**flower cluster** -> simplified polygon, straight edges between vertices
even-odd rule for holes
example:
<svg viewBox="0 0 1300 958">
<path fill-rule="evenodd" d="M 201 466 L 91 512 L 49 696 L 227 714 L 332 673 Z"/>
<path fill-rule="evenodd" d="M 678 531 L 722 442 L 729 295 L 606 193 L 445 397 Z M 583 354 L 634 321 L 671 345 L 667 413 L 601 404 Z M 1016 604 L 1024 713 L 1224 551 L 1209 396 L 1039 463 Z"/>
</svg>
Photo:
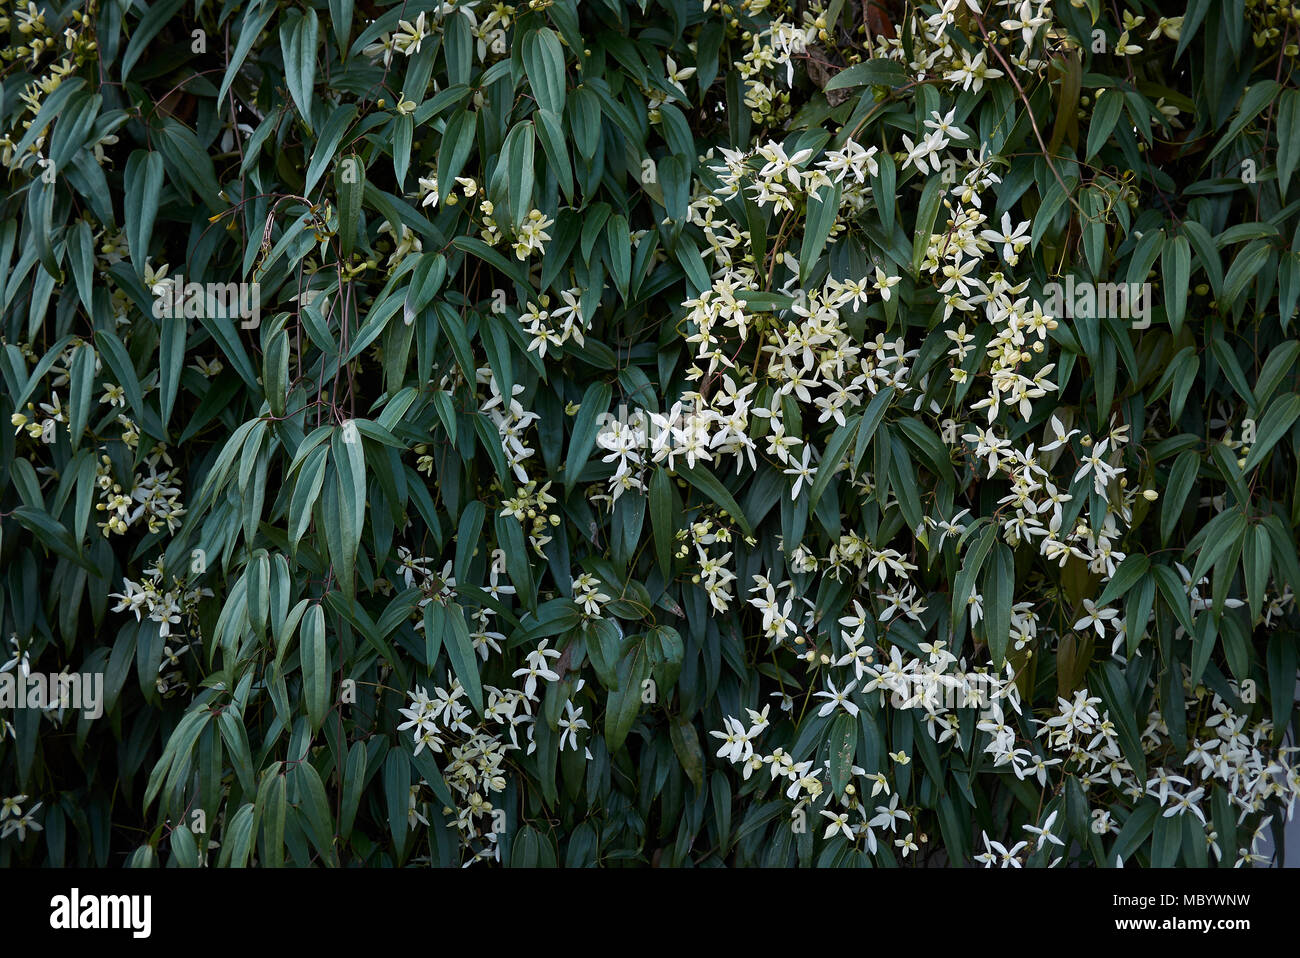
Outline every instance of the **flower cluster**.
<svg viewBox="0 0 1300 958">
<path fill-rule="evenodd" d="M 21 805 L 29 800 L 26 794 L 19 794 L 10 797 L 0 798 L 0 839 L 7 838 L 11 835 L 17 835 L 17 839 L 20 843 L 26 839 L 28 832 L 37 832 L 43 830 L 43 826 L 35 820 L 34 815 L 42 806 L 43 802 L 37 802 L 24 812 Z"/>
<path fill-rule="evenodd" d="M 211 589 L 189 584 L 186 579 L 167 572 L 160 561 L 144 569 L 144 577 L 139 582 L 123 578 L 123 591 L 108 596 L 120 600 L 112 611 L 133 613 L 138 622 L 145 616 L 159 625 L 160 635 L 165 638 L 175 635 L 182 641 L 189 632 L 188 625 L 174 632 L 172 627 L 187 623 L 197 614 L 199 601 L 214 594 Z"/>
</svg>

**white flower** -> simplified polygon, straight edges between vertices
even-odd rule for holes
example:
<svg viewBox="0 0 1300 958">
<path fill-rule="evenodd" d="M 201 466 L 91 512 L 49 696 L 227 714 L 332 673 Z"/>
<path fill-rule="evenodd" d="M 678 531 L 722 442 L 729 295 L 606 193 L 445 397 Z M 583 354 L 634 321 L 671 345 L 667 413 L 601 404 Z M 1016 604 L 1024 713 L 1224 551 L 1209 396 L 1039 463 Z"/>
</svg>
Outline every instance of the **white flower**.
<svg viewBox="0 0 1300 958">
<path fill-rule="evenodd" d="M 588 723 L 581 718 L 583 710 L 582 706 L 574 710 L 573 700 L 566 700 L 565 704 L 566 712 L 565 716 L 560 718 L 557 723 L 561 731 L 559 749 L 563 750 L 566 740 L 570 743 L 572 750 L 576 751 L 578 748 L 577 731 L 590 729 Z"/>
<path fill-rule="evenodd" d="M 802 462 L 790 468 L 783 470 L 784 474 L 796 476 L 791 492 L 791 500 L 797 500 L 806 480 L 810 486 L 815 479 L 816 469 L 811 466 L 812 450 L 810 446 L 804 445 Z"/>
<path fill-rule="evenodd" d="M 43 827 L 33 819 L 34 813 L 40 809 L 43 803 L 38 802 L 26 813 L 20 816 L 16 814 L 4 822 L 3 829 L 0 833 L 0 839 L 16 832 L 20 842 L 25 840 L 28 830 L 34 831 L 41 831 Z"/>
<path fill-rule="evenodd" d="M 1086 614 L 1073 625 L 1073 629 L 1080 630 L 1095 629 L 1099 637 L 1104 637 L 1105 633 L 1104 624 L 1117 617 L 1118 611 L 1114 609 L 1107 609 L 1097 610 L 1091 600 L 1084 598 L 1083 603 Z"/>
<path fill-rule="evenodd" d="M 1048 842 L 1063 847 L 1065 843 L 1050 831 L 1058 815 L 1058 811 L 1054 810 L 1048 817 L 1041 828 L 1030 825 L 1024 825 L 1022 829 L 1038 837 L 1036 850 L 1041 850 L 1044 844 Z"/>
<path fill-rule="evenodd" d="M 529 699 L 533 698 L 536 690 L 537 680 L 541 678 L 551 682 L 559 681 L 560 676 L 549 668 L 546 658 L 559 658 L 561 654 L 559 650 L 546 648 L 550 639 L 543 639 L 538 648 L 526 656 L 526 665 L 512 673 L 512 677 L 526 677 L 524 693 Z"/>
<path fill-rule="evenodd" d="M 859 711 L 858 707 L 848 697 L 856 686 L 856 682 L 851 682 L 841 691 L 837 691 L 833 683 L 828 680 L 827 684 L 829 691 L 823 691 L 815 693 L 815 697 L 823 697 L 829 700 L 826 704 L 822 705 L 818 713 L 822 718 L 828 715 L 837 707 L 841 707 L 852 716 L 856 717 Z"/>
</svg>

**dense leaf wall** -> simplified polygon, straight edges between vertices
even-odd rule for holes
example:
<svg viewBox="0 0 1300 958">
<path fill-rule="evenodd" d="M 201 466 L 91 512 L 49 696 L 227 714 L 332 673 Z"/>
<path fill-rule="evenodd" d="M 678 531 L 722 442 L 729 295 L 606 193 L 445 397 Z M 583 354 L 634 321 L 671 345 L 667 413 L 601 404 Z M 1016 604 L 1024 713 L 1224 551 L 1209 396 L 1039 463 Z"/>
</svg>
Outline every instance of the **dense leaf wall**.
<svg viewBox="0 0 1300 958">
<path fill-rule="evenodd" d="M 1293 80 L 1300 13 L 1288 3 L 1194 0 L 1174 18 L 1151 2 L 536 0 L 527 4 L 56 0 L 1 4 L 0 411 L 11 425 L 0 438 L 0 864 L 662 865 L 1233 864 L 1254 862 L 1294 802 L 1297 638 L 1298 380 L 1300 93 Z M 2 697 L 61 670 L 101 680 L 100 710 Z"/>
</svg>

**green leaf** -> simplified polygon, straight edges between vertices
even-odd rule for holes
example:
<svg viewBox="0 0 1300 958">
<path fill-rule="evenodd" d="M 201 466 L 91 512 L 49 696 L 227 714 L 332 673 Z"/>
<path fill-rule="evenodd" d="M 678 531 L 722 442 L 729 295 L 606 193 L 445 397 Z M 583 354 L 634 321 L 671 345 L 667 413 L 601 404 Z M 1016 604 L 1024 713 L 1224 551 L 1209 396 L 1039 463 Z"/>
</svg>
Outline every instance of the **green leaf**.
<svg viewBox="0 0 1300 958">
<path fill-rule="evenodd" d="M 524 63 L 531 90 L 540 108 L 558 116 L 563 113 L 566 100 L 566 88 L 564 70 L 564 53 L 558 36 L 550 28 L 543 27 L 526 35 L 524 39 Z"/>
<path fill-rule="evenodd" d="M 1185 236 L 1174 236 L 1165 243 L 1162 250 L 1162 272 L 1163 284 L 1166 296 L 1166 308 L 1171 328 L 1175 336 L 1181 331 L 1186 312 L 1187 298 L 1190 287 L 1191 255 L 1190 246 Z"/>
<path fill-rule="evenodd" d="M 509 261 L 497 251 L 476 237 L 468 236 L 457 236 L 452 241 L 452 245 L 458 249 L 473 255 L 523 287 L 529 287 L 528 278 L 521 268 Z"/>
<path fill-rule="evenodd" d="M 389 828 L 395 847 L 400 851 L 405 845 L 408 829 L 408 813 L 411 782 L 411 759 L 403 750 L 395 748 L 389 750 L 384 764 L 383 777 Z"/>
<path fill-rule="evenodd" d="M 507 178 L 506 191 L 509 201 L 510 218 L 516 224 L 521 223 L 532 208 L 534 181 L 535 136 L 532 122 L 523 122 L 512 128 L 502 148 L 502 160 Z M 498 165 L 498 172 L 503 168 Z"/>
<path fill-rule="evenodd" d="M 1223 281 L 1222 300 L 1229 303 L 1235 303 L 1241 298 L 1245 290 L 1257 277 L 1263 265 L 1274 254 L 1269 242 L 1262 240 L 1258 240 L 1247 245 L 1234 259 Z M 1211 343 L 1212 347 L 1220 341 L 1216 340 Z M 1237 382 L 1233 381 L 1234 388 L 1238 386 Z M 1249 401 L 1249 390 L 1247 390 L 1247 401 Z"/>
<path fill-rule="evenodd" d="M 733 496 L 713 474 L 699 466 L 677 469 L 678 474 L 707 497 L 711 501 L 724 510 L 726 514 L 734 519 L 748 537 L 754 535 L 753 529 Z"/>
<path fill-rule="evenodd" d="M 1202 614 L 1196 618 L 1194 627 L 1191 631 L 1193 648 L 1190 666 L 1190 680 L 1193 686 L 1199 684 L 1212 655 L 1218 635 L 1218 629 L 1214 616 L 1207 614 Z"/>
<path fill-rule="evenodd" d="M 1099 673 L 1099 692 L 1114 724 L 1118 735 L 1121 751 L 1133 770 L 1134 777 L 1140 781 L 1146 781 L 1146 758 L 1136 722 L 1137 714 L 1129 692 L 1128 684 L 1114 662 L 1108 662 Z"/>
<path fill-rule="evenodd" d="M 1288 190 L 1290 178 L 1300 163 L 1300 91 L 1289 89 L 1282 93 L 1278 103 L 1277 119 L 1278 123 L 1277 135 L 1278 141 L 1277 163 L 1279 194 L 1284 197 Z"/>
<path fill-rule="evenodd" d="M 1247 90 L 1226 133 L 1217 138 L 1217 144 L 1207 157 L 1207 161 L 1212 160 L 1231 145 L 1235 139 L 1260 112 L 1276 100 L 1282 88 L 1276 81 L 1266 79 L 1255 82 Z"/>
<path fill-rule="evenodd" d="M 890 386 L 880 391 L 870 402 L 862 415 L 855 441 L 853 460 L 853 471 L 858 471 L 864 454 L 869 447 L 873 436 L 894 397 L 894 387 Z"/>
<path fill-rule="evenodd" d="M 854 440 L 859 424 L 858 416 L 847 418 L 843 425 L 837 427 L 829 439 L 812 484 L 808 492 L 809 510 L 814 510 L 823 493 L 848 451 L 849 444 Z"/>
<path fill-rule="evenodd" d="M 513 515 L 505 515 L 498 513 L 494 520 L 498 544 L 505 552 L 505 561 L 507 572 L 516 589 L 516 595 L 525 608 L 532 610 L 536 608 L 536 588 L 529 559 L 529 549 L 525 542 L 521 524 Z"/>
<path fill-rule="evenodd" d="M 840 71 L 827 82 L 823 90 L 827 92 L 861 86 L 879 86 L 900 87 L 908 83 L 908 77 L 901 63 L 896 60 L 884 58 L 876 58 L 863 61 Z"/>
<path fill-rule="evenodd" d="M 1277 443 L 1291 428 L 1300 416 L 1300 395 L 1288 393 L 1278 397 L 1265 411 L 1258 426 L 1256 440 L 1245 460 L 1243 472 L 1248 472 L 1258 466 Z"/>
<path fill-rule="evenodd" d="M 1253 406 L 1257 410 L 1265 409 L 1273 392 L 1292 371 L 1300 357 L 1300 341 L 1288 340 L 1271 350 L 1261 369 L 1255 385 Z"/>
<path fill-rule="evenodd" d="M 179 316 L 161 319 L 159 355 L 160 369 L 160 420 L 164 429 L 167 428 L 178 392 L 184 363 L 187 334 L 187 321 Z"/>
<path fill-rule="evenodd" d="M 800 267 L 800 283 L 807 283 L 814 268 L 818 263 L 839 209 L 841 191 L 838 186 L 833 185 L 823 188 L 810 198 L 807 205 L 806 222 L 799 259 Z"/>
<path fill-rule="evenodd" d="M 316 50 L 318 38 L 318 19 L 315 10 L 308 6 L 306 16 L 290 17 L 283 20 L 280 27 L 280 42 L 284 65 L 284 75 L 291 96 L 307 128 L 312 129 L 311 103 L 316 71 Z"/>
<path fill-rule="evenodd" d="M 317 446 L 311 451 L 297 477 L 290 503 L 290 511 L 289 544 L 291 557 L 296 558 L 298 545 L 310 524 L 313 514 L 312 510 L 321 492 L 325 480 L 327 460 L 329 449 L 325 446 Z"/>
<path fill-rule="evenodd" d="M 1127 634 L 1127 652 L 1130 657 L 1136 652 L 1145 633 L 1153 606 L 1156 587 L 1156 578 L 1149 573 L 1141 578 L 1136 587 L 1127 590 L 1124 614 Z"/>
<path fill-rule="evenodd" d="M 1174 528 L 1184 513 L 1185 504 L 1189 493 L 1196 479 L 1202 459 L 1196 452 L 1189 450 L 1179 455 L 1171 470 L 1168 484 L 1162 497 L 1160 531 L 1162 544 L 1167 544 Z"/>
<path fill-rule="evenodd" d="M 308 165 L 303 192 L 309 196 L 331 162 L 336 160 L 335 154 L 347 129 L 356 118 L 356 107 L 348 104 L 332 111 L 321 131 Z M 344 218 L 344 205 L 347 201 L 343 189 L 336 186 L 340 202 L 340 241 L 345 241 L 349 234 Z M 348 174 L 354 181 L 359 178 L 354 170 Z M 351 223 L 354 234 L 356 221 L 355 217 Z M 336 167 L 336 177 L 341 174 Z M 356 203 L 361 200 L 358 192 Z M 347 162 L 345 157 L 340 162 Z"/>
<path fill-rule="evenodd" d="M 1297 665 L 1297 634 L 1290 631 L 1278 631 L 1269 637 L 1267 652 L 1267 666 L 1274 741 L 1280 740 L 1289 724 L 1295 700 Z"/>
<path fill-rule="evenodd" d="M 480 716 L 484 713 L 483 691 L 478 669 L 478 661 L 463 611 L 458 604 L 452 603 L 446 607 L 445 619 L 447 630 L 443 638 L 453 669 L 465 690 L 470 704 Z"/>
<path fill-rule="evenodd" d="M 142 416 L 144 411 L 143 396 L 139 381 L 129 355 L 116 334 L 108 330 L 96 330 L 95 337 L 101 358 L 113 373 L 117 382 L 124 390 L 129 408 L 138 416 Z"/>
<path fill-rule="evenodd" d="M 579 155 L 588 162 L 593 158 L 598 146 L 601 129 L 601 111 L 599 98 L 585 85 L 575 88 L 569 98 L 568 120 Z"/>
<path fill-rule="evenodd" d="M 143 280 L 145 263 L 163 188 L 164 165 L 161 153 L 137 150 L 128 158 L 125 175 L 125 229 L 132 262 L 138 276 Z"/>
<path fill-rule="evenodd" d="M 1137 552 L 1128 554 L 1116 569 L 1114 574 L 1095 603 L 1096 608 L 1103 608 L 1122 597 L 1141 579 L 1146 575 L 1150 567 L 1150 561 L 1146 555 Z"/>
<path fill-rule="evenodd" d="M 255 789 L 255 780 L 254 769 L 247 735 L 242 719 L 230 709 L 225 709 L 218 715 L 221 737 L 230 756 L 233 769 L 244 791 L 251 792 Z"/>
<path fill-rule="evenodd" d="M 89 315 L 94 315 L 93 294 L 93 275 L 94 261 L 93 240 L 89 224 L 84 221 L 77 223 L 67 241 L 66 247 L 80 301 Z"/>
<path fill-rule="evenodd" d="M 843 796 L 845 788 L 851 779 L 858 737 L 857 720 L 846 712 L 840 711 L 836 716 L 831 726 L 829 737 L 831 785 L 836 796 Z"/>
<path fill-rule="evenodd" d="M 1204 226 L 1194 220 L 1189 219 L 1184 221 L 1183 228 L 1185 234 L 1192 246 L 1198 261 L 1205 270 L 1215 297 L 1219 299 L 1221 295 L 1223 280 L 1222 264 L 1215 243 Z"/>
<path fill-rule="evenodd" d="M 27 505 L 15 507 L 11 514 L 22 525 L 54 553 L 77 564 L 88 571 L 98 576 L 100 570 L 81 554 L 76 543 L 63 525 L 43 511 Z"/>
<path fill-rule="evenodd" d="M 1236 542 L 1246 529 L 1247 521 L 1240 508 L 1230 508 L 1221 513 L 1201 531 L 1206 535 L 1199 542 L 1196 562 L 1191 574 L 1192 582 L 1196 583 L 1206 574 L 1220 556 Z M 1192 543 L 1197 543 L 1198 539 L 1194 538 Z M 1188 554 L 1193 550 L 1190 544 Z"/>
<path fill-rule="evenodd" d="M 173 829 L 170 836 L 170 843 L 175 860 L 178 866 L 184 868 L 195 868 L 199 866 L 198 847 L 193 834 L 188 827 L 179 827 Z"/>
<path fill-rule="evenodd" d="M 1271 539 L 1267 530 L 1264 526 L 1256 524 L 1248 527 L 1242 555 L 1251 622 L 1255 623 L 1260 620 L 1267 582 L 1270 575 L 1272 563 L 1272 548 Z"/>
<path fill-rule="evenodd" d="M 121 78 L 125 81 L 135 65 L 144 54 L 149 44 L 176 15 L 184 5 L 185 0 L 160 0 L 148 8 L 135 28 L 121 61 Z"/>
<path fill-rule="evenodd" d="M 345 597 L 352 598 L 355 590 L 354 578 L 357 552 L 364 528 L 366 507 L 365 464 L 360 435 L 350 421 L 331 436 L 331 460 L 335 483 L 326 482 L 327 530 L 332 539 L 330 553 L 334 566 L 334 572 Z"/>
<path fill-rule="evenodd" d="M 313 603 L 303 616 L 300 632 L 300 642 L 304 689 L 309 724 L 313 730 L 319 729 L 329 708 L 331 680 L 328 651 L 326 641 L 324 609 L 320 603 Z"/>
<path fill-rule="evenodd" d="M 617 289 L 626 304 L 628 300 L 631 280 L 631 238 L 626 218 L 621 214 L 613 214 L 606 222 L 606 238 L 611 272 Z"/>
<path fill-rule="evenodd" d="M 218 103 L 226 102 L 226 96 L 254 43 L 258 39 L 270 18 L 277 11 L 277 5 L 268 3 L 250 5 L 245 12 L 239 32 L 239 38 L 231 55 L 216 97 Z"/>
<path fill-rule="evenodd" d="M 74 450 L 78 447 L 85 430 L 90 413 L 94 387 L 96 362 L 93 347 L 85 342 L 74 351 L 69 370 L 70 388 L 70 413 L 69 420 L 72 446 Z"/>
<path fill-rule="evenodd" d="M 600 682 L 608 690 L 619 689 L 618 669 L 622 642 L 622 632 L 615 620 L 602 618 L 586 623 L 583 627 L 583 633 L 586 638 L 587 655 Z"/>
<path fill-rule="evenodd" d="M 658 566 L 665 579 L 671 575 L 674 552 L 677 548 L 676 535 L 678 519 L 678 511 L 675 506 L 672 484 L 665 469 L 656 466 L 651 477 L 649 492 L 649 502 L 653 535 Z"/>
<path fill-rule="evenodd" d="M 575 486 L 595 446 L 604 416 L 608 414 L 609 406 L 612 396 L 612 389 L 608 383 L 594 382 L 587 388 L 574 419 L 568 451 L 566 455 L 564 470 L 564 484 L 566 495 Z"/>
<path fill-rule="evenodd" d="M 414 130 L 414 121 L 410 114 L 403 114 L 393 118 L 393 150 L 392 154 L 395 180 L 400 189 L 404 187 L 409 166 Z"/>
<path fill-rule="evenodd" d="M 363 162 L 357 154 L 350 153 L 338 159 L 335 169 L 335 185 L 339 210 L 339 236 L 341 251 L 344 257 L 350 257 L 355 246 L 366 181 L 366 170 Z"/>
<path fill-rule="evenodd" d="M 1117 857 L 1126 863 L 1137 850 L 1143 846 L 1160 816 L 1160 805 L 1153 799 L 1145 798 L 1137 803 L 1120 830 L 1109 856 L 1109 861 L 1112 865 Z"/>
<path fill-rule="evenodd" d="M 255 807 L 253 803 L 243 803 L 227 824 L 221 850 L 220 862 L 222 866 L 239 868 L 246 867 L 251 850 Z"/>
<path fill-rule="evenodd" d="M 293 767 L 299 789 L 299 807 L 305 812 L 312 841 L 327 863 L 334 864 L 333 836 L 335 830 L 324 785 L 318 772 L 309 761 L 302 761 Z"/>
<path fill-rule="evenodd" d="M 272 416 L 283 418 L 286 411 L 286 400 L 288 389 L 289 363 L 289 339 L 287 331 L 281 330 L 273 335 L 263 357 L 263 378 L 267 400 Z"/>
<path fill-rule="evenodd" d="M 916 218 L 911 267 L 911 271 L 914 276 L 919 275 L 921 267 L 930 243 L 939 209 L 946 189 L 941 179 L 936 177 L 928 177 L 923 189 Z"/>
<path fill-rule="evenodd" d="M 675 753 L 685 773 L 698 792 L 702 792 L 703 786 L 704 755 L 699 740 L 698 733 L 688 719 L 680 717 L 669 725 L 670 739 Z"/>
<path fill-rule="evenodd" d="M 1091 160 L 1108 140 L 1116 125 L 1122 112 L 1125 101 L 1124 94 L 1117 88 L 1098 90 L 1089 123 L 1087 141 L 1084 159 Z"/>
<path fill-rule="evenodd" d="M 567 144 L 559 116 L 542 108 L 535 115 L 535 128 L 538 139 L 542 146 L 550 168 L 562 193 L 572 202 L 574 197 L 572 167 L 569 157 Z"/>
<path fill-rule="evenodd" d="M 967 549 L 961 569 L 956 578 L 951 601 L 951 618 L 954 628 L 964 615 L 969 601 L 973 593 L 976 579 L 983 564 L 997 539 L 996 526 L 986 524 L 979 532 L 972 545 Z"/>
<path fill-rule="evenodd" d="M 1168 565 L 1158 565 L 1152 567 L 1151 571 L 1156 580 L 1159 591 L 1164 600 L 1188 634 L 1193 632 L 1194 628 L 1190 613 L 1187 594 L 1176 571 Z"/>
<path fill-rule="evenodd" d="M 453 115 L 446 125 L 438 147 L 438 176 L 440 188 L 444 190 L 449 189 L 460 174 L 474 146 L 477 127 L 477 114 L 462 110 Z"/>
<path fill-rule="evenodd" d="M 1005 660 L 1010 638 L 1012 607 L 1014 603 L 1015 567 L 1014 556 L 1011 549 L 999 541 L 993 548 L 993 562 L 987 565 L 983 582 L 984 588 L 984 605 L 983 610 L 987 642 L 994 665 L 1001 668 Z"/>
<path fill-rule="evenodd" d="M 618 667 L 618 688 L 608 693 L 605 716 L 605 744 L 611 753 L 617 752 L 625 742 L 642 704 L 643 684 L 649 679 L 649 664 L 643 643 L 637 643 L 621 660 Z"/>
<path fill-rule="evenodd" d="M 365 744 L 360 741 L 354 741 L 349 751 L 346 768 L 342 780 L 343 790 L 339 818 L 339 837 L 345 841 L 349 838 L 359 806 L 366 779 L 367 755 Z"/>
</svg>

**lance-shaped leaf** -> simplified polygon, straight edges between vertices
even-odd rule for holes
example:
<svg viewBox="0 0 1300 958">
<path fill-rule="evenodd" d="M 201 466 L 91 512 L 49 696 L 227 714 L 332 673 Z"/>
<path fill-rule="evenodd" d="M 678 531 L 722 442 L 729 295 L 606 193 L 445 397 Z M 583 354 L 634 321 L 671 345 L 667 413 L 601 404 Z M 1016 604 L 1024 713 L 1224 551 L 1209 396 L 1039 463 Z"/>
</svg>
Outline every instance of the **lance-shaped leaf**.
<svg viewBox="0 0 1300 958">
<path fill-rule="evenodd" d="M 306 126 L 312 129 L 311 103 L 316 71 L 316 51 L 318 36 L 318 19 L 315 10 L 309 7 L 305 16 L 291 16 L 282 21 L 280 28 L 280 42 L 284 65 L 284 76 L 291 96 Z"/>
<path fill-rule="evenodd" d="M 308 720 L 313 730 L 319 729 L 328 710 L 332 677 L 330 671 L 326 634 L 324 609 L 320 603 L 314 603 L 304 614 L 300 630 L 301 665 Z"/>
</svg>

